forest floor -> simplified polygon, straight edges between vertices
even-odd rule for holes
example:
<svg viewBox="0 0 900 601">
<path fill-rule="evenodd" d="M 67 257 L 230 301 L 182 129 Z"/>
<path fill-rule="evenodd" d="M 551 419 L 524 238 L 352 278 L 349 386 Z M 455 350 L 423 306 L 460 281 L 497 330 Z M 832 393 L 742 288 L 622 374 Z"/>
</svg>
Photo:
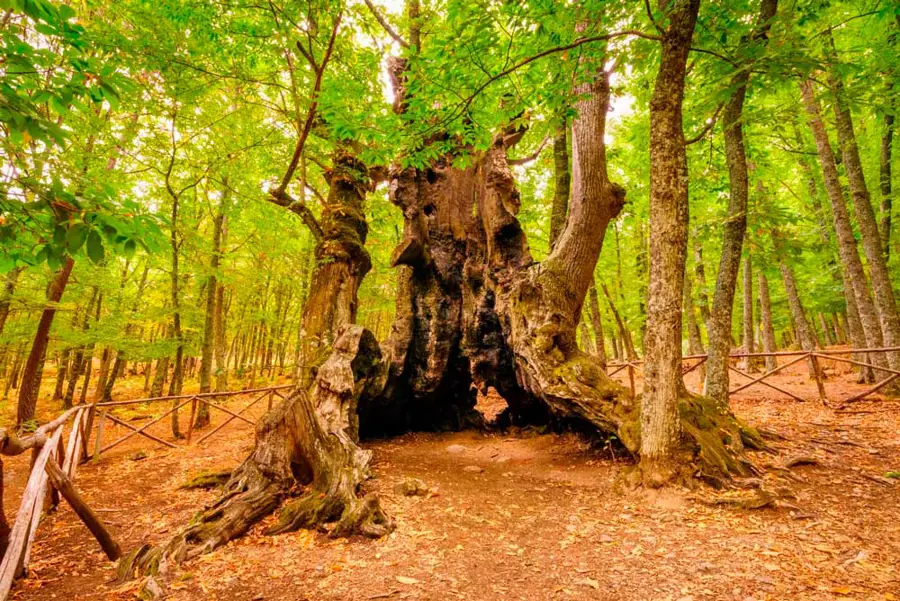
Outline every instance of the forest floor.
<svg viewBox="0 0 900 601">
<path fill-rule="evenodd" d="M 783 504 L 750 510 L 706 503 L 713 490 L 629 490 L 622 482 L 629 463 L 572 435 L 540 434 L 535 432 L 414 434 L 364 445 L 374 450 L 373 486 L 398 524 L 395 532 L 382 540 L 334 540 L 308 530 L 274 537 L 261 535 L 264 525 L 213 553 L 179 566 L 169 587 L 171 600 L 449 600 L 564 599 L 633 600 L 900 599 L 900 482 L 884 476 L 900 468 L 900 402 L 875 397 L 838 411 L 811 400 L 802 404 L 767 388 L 754 387 L 734 397 L 732 404 L 739 417 L 785 436 L 773 454 L 755 454 L 756 463 L 769 468 L 763 478 L 766 486 L 785 495 Z M 177 487 L 202 471 L 235 467 L 253 446 L 251 426 L 234 422 L 204 445 L 169 449 L 135 438 L 79 469 L 77 486 L 126 548 L 165 541 L 216 495 L 215 491 L 181 490 Z M 64 504 L 40 525 L 29 578 L 18 582 L 12 597 L 19 600 L 134 599 L 140 583 L 113 584 L 114 568 L 70 509 Z M 12 519 L 27 473 L 27 457 L 6 460 L 7 512 Z M 815 400 L 815 387 L 800 370 L 773 378 L 775 383 Z M 425 497 L 407 497 L 394 492 L 395 485 L 407 477 L 420 478 L 434 491 Z M 847 397 L 863 388 L 833 374 L 827 386 L 830 398 Z M 774 468 L 800 455 L 817 461 L 785 471 Z M 502 399 L 489 395 L 482 408 L 492 413 L 502 407 Z"/>
</svg>

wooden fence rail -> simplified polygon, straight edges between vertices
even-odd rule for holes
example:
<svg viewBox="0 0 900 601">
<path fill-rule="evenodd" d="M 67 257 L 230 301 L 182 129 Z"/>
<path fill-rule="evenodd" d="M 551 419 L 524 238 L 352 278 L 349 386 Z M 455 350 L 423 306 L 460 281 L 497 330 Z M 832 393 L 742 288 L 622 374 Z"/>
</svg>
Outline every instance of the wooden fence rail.
<svg viewBox="0 0 900 601">
<path fill-rule="evenodd" d="M 21 439 L 0 428 L 0 454 L 17 455 L 32 449 L 31 470 L 0 567 L 0 601 L 6 601 L 15 578 L 25 573 L 29 563 L 32 546 L 48 493 L 52 504 L 58 503 L 58 494 L 63 496 L 94 535 L 111 561 L 119 558 L 121 550 L 101 521 L 81 498 L 74 486 L 77 466 L 91 457 L 95 458 L 134 437 L 141 436 L 155 443 L 170 448 L 179 448 L 176 444 L 148 432 L 149 428 L 190 403 L 191 410 L 185 445 L 200 445 L 235 420 L 254 425 L 254 421 L 245 416 L 247 411 L 265 399 L 270 410 L 275 398 L 286 399 L 286 392 L 293 384 L 271 387 L 95 403 L 71 408 L 52 421 L 40 427 L 30 436 Z M 728 394 L 735 394 L 754 386 L 763 385 L 799 401 L 805 399 L 768 381 L 774 375 L 806 359 L 810 379 L 816 380 L 819 399 L 824 405 L 828 404 L 820 360 L 840 362 L 886 374 L 881 382 L 842 402 L 846 404 L 865 398 L 900 378 L 900 372 L 857 359 L 875 353 L 900 352 L 900 347 L 865 349 L 826 349 L 814 351 L 782 351 L 770 353 L 734 353 L 728 356 L 733 359 L 776 356 L 791 359 L 773 369 L 755 376 L 729 365 L 729 369 L 750 381 L 731 388 Z M 154 403 L 173 403 L 166 411 L 139 427 L 112 413 L 115 408 Z M 226 419 L 192 444 L 194 421 L 200 403 L 226 414 Z M 610 377 L 627 370 L 631 393 L 635 395 L 635 374 L 642 369 L 642 360 L 636 358 L 606 365 Z M 700 367 L 709 357 L 704 354 L 684 356 L 683 376 Z M 103 440 L 107 430 L 107 422 L 118 424 L 131 431 L 104 445 Z M 224 406 L 221 400 L 242 395 L 257 395 L 237 411 Z M 64 428 L 69 428 L 68 440 L 63 444 Z M 93 452 L 88 448 L 92 434 L 94 438 Z M 857 358 L 845 358 L 840 355 L 850 355 Z"/>
<path fill-rule="evenodd" d="M 15 578 L 26 574 L 38 525 L 47 505 L 56 506 L 60 495 L 66 500 L 95 537 L 110 560 L 117 560 L 121 555 L 121 549 L 96 513 L 86 504 L 74 485 L 78 464 L 97 457 L 133 437 L 142 436 L 158 444 L 171 448 L 180 446 L 150 433 L 147 429 L 186 405 L 191 404 L 191 419 L 185 444 L 190 445 L 196 408 L 202 403 L 225 414 L 229 417 L 194 443 L 199 445 L 236 419 L 255 426 L 243 413 L 266 398 L 270 410 L 275 398 L 286 399 L 286 392 L 293 384 L 263 388 L 95 403 L 71 408 L 52 421 L 38 428 L 32 435 L 20 438 L 13 432 L 0 428 L 0 455 L 20 455 L 31 448 L 32 458 L 29 476 L 0 566 L 0 601 L 6 601 Z M 174 402 L 171 408 L 139 428 L 112 413 L 115 408 L 145 404 Z M 261 393 L 236 413 L 218 402 L 222 398 Z M 105 445 L 103 441 L 109 421 L 131 430 L 127 434 Z M 94 437 L 93 454 L 89 446 L 92 433 Z M 68 437 L 63 444 L 65 429 L 68 428 Z"/>
<path fill-rule="evenodd" d="M 856 357 L 879 353 L 900 352 L 900 347 L 882 347 L 862 349 L 823 349 L 812 351 L 807 350 L 746 353 L 731 353 L 729 359 L 780 357 L 792 359 L 756 377 L 729 364 L 728 369 L 749 380 L 729 390 L 729 395 L 735 394 L 753 386 L 760 385 L 770 388 L 801 402 L 807 401 L 800 396 L 768 381 L 773 376 L 789 367 L 806 360 L 809 378 L 816 382 L 819 401 L 827 406 L 829 402 L 826 392 L 825 379 L 820 360 L 839 362 L 872 370 L 875 374 L 882 373 L 887 376 L 871 387 L 841 402 L 841 406 L 858 401 L 884 388 L 900 377 L 900 371 L 858 360 L 841 357 L 841 355 L 850 355 Z M 628 370 L 629 384 L 632 396 L 636 395 L 635 376 L 636 371 L 643 371 L 641 359 L 634 358 L 619 362 L 611 362 L 607 364 L 608 376 L 612 377 L 624 370 Z M 682 362 L 697 361 L 682 368 L 682 376 L 698 368 L 709 359 L 707 354 L 682 356 Z"/>
</svg>

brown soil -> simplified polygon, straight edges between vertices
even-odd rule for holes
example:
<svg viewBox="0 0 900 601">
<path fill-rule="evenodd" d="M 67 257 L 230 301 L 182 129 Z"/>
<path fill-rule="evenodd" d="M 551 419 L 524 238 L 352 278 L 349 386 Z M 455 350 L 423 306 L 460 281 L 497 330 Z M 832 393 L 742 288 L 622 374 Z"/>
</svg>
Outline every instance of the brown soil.
<svg viewBox="0 0 900 601">
<path fill-rule="evenodd" d="M 542 435 L 535 432 L 419 434 L 367 444 L 375 451 L 373 488 L 381 492 L 384 506 L 397 520 L 397 530 L 383 540 L 335 540 L 307 531 L 272 537 L 260 535 L 264 525 L 218 551 L 175 569 L 169 588 L 171 599 L 447 600 L 566 599 L 630 600 L 771 599 L 900 599 L 900 484 L 884 475 L 900 468 L 900 403 L 882 399 L 862 401 L 841 411 L 822 407 L 801 363 L 772 381 L 812 401 L 800 404 L 770 389 L 755 387 L 734 396 L 733 407 L 741 418 L 784 435 L 774 454 L 756 454 L 756 462 L 767 467 L 763 486 L 781 496 L 779 504 L 755 510 L 708 504 L 714 490 L 629 491 L 622 483 L 629 462 L 592 447 L 574 435 Z M 201 471 L 234 467 L 252 447 L 251 426 L 234 422 L 202 446 L 172 450 L 135 438 L 79 469 L 77 484 L 90 504 L 104 517 L 124 547 L 165 541 L 216 492 L 178 490 L 178 486 Z M 139 584 L 113 585 L 113 567 L 69 508 L 63 506 L 40 525 L 29 578 L 18 583 L 13 598 L 23 600 L 134 599 Z M 27 457 L 6 461 L 7 512 L 13 516 L 27 471 Z M 394 492 L 394 485 L 406 477 L 421 478 L 434 492 L 426 497 L 405 497 Z M 829 397 L 838 400 L 862 390 L 830 366 Z M 774 467 L 800 455 L 815 458 L 818 464 L 796 466 L 787 473 Z M 492 395 L 485 401 L 485 411 L 496 411 L 503 401 Z M 248 399 L 237 399 L 228 406 L 239 409 Z"/>
</svg>

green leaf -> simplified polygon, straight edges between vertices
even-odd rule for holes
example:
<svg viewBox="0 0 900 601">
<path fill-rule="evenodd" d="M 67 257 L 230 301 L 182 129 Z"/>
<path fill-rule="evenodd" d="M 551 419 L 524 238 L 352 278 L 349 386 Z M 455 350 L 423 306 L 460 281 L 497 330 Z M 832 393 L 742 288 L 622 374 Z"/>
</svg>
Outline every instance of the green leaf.
<svg viewBox="0 0 900 601">
<path fill-rule="evenodd" d="M 100 264 L 104 259 L 105 255 L 105 251 L 101 237 L 95 230 L 91 230 L 88 235 L 86 248 L 88 256 L 93 263 Z"/>
<path fill-rule="evenodd" d="M 76 253 L 84 244 L 88 236 L 89 228 L 84 224 L 78 223 L 69 228 L 66 238 L 66 245 L 69 253 L 72 254 Z"/>
</svg>

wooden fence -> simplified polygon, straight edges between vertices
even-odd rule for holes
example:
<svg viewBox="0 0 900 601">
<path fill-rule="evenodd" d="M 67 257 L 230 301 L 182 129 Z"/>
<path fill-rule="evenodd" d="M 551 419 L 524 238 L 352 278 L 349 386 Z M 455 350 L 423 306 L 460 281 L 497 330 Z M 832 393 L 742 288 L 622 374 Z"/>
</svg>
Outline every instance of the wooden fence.
<svg viewBox="0 0 900 601">
<path fill-rule="evenodd" d="M 286 399 L 284 392 L 293 387 L 292 383 L 279 386 L 234 391 L 201 393 L 120 401 L 100 402 L 89 406 L 89 411 L 87 431 L 93 433 L 96 420 L 96 434 L 94 438 L 94 448 L 92 456 L 95 458 L 135 436 L 142 436 L 160 445 L 176 449 L 178 445 L 147 432 L 149 428 L 184 407 L 190 404 L 190 417 L 184 443 L 188 445 L 192 444 L 193 433 L 196 414 L 201 404 L 222 412 L 229 417 L 198 439 L 195 444 L 201 444 L 213 436 L 234 420 L 239 420 L 252 426 L 256 424 L 244 414 L 263 400 L 267 400 L 267 409 L 271 409 L 275 398 Z M 142 426 L 138 428 L 112 413 L 112 408 L 129 406 L 160 404 L 173 403 L 169 409 Z M 104 444 L 105 428 L 107 420 L 122 426 L 131 431 L 111 442 Z M 219 402 L 224 399 L 244 395 L 257 395 L 238 411 L 234 411 Z"/>
<path fill-rule="evenodd" d="M 0 428 L 0 454 L 17 455 L 32 449 L 31 470 L 0 567 L 0 601 L 6 601 L 14 579 L 26 572 L 37 527 L 46 503 L 57 504 L 62 494 L 98 541 L 110 560 L 117 560 L 122 552 L 101 521 L 81 498 L 74 486 L 77 464 L 99 456 L 138 435 L 165 447 L 178 448 L 177 444 L 150 433 L 147 429 L 190 404 L 190 419 L 183 445 L 202 444 L 235 420 L 255 425 L 246 412 L 264 400 L 270 410 L 276 397 L 283 400 L 292 384 L 273 387 L 94 403 L 71 408 L 54 420 L 38 428 L 33 435 L 20 439 Z M 730 359 L 775 357 L 788 359 L 784 363 L 759 375 L 752 375 L 730 364 L 728 369 L 750 380 L 732 388 L 730 394 L 738 393 L 752 386 L 766 386 L 799 401 L 807 400 L 769 381 L 770 377 L 806 359 L 809 378 L 816 381 L 819 401 L 828 406 L 822 360 L 835 361 L 872 370 L 884 377 L 877 384 L 846 400 L 844 404 L 859 400 L 874 393 L 900 378 L 900 371 L 858 359 L 874 354 L 900 351 L 900 347 L 869 349 L 832 349 L 813 351 L 784 351 L 772 353 L 737 353 L 729 355 Z M 171 403 L 171 407 L 139 428 L 113 413 L 114 408 Z M 226 414 L 227 418 L 192 443 L 195 418 L 201 404 Z M 635 374 L 642 370 L 643 360 L 636 359 L 607 365 L 609 377 L 627 370 L 631 393 L 635 394 Z M 683 376 L 695 370 L 707 361 L 708 355 L 684 356 Z M 119 424 L 130 432 L 104 444 L 107 422 Z M 237 411 L 223 405 L 223 399 L 254 394 L 252 399 Z M 88 447 L 93 434 L 93 451 Z M 66 427 L 70 433 L 63 443 Z"/>
<path fill-rule="evenodd" d="M 767 387 L 801 402 L 807 402 L 804 398 L 773 383 L 768 379 L 785 369 L 806 360 L 809 378 L 816 382 L 819 402 L 828 407 L 829 403 L 825 384 L 826 380 L 821 364 L 822 360 L 843 363 L 871 370 L 882 379 L 870 387 L 851 397 L 841 401 L 842 405 L 858 401 L 884 388 L 900 377 L 900 371 L 860 360 L 856 357 L 893 352 L 900 352 L 900 347 L 885 347 L 866 349 L 825 349 L 813 351 L 783 351 L 768 353 L 734 353 L 729 355 L 729 360 L 734 359 L 774 357 L 787 359 L 787 361 L 757 376 L 736 367 L 729 362 L 728 369 L 750 381 L 729 389 L 729 395 L 735 394 L 753 386 L 759 385 Z M 610 377 L 627 370 L 629 385 L 632 395 L 636 394 L 635 376 L 637 372 L 643 372 L 643 360 L 633 359 L 628 361 L 608 363 L 607 370 Z M 708 354 L 684 355 L 682 375 L 686 375 L 697 369 L 708 360 Z"/>
<path fill-rule="evenodd" d="M 32 454 L 30 473 L 0 567 L 0 601 L 6 601 L 15 578 L 26 573 L 39 521 L 47 505 L 57 506 L 61 494 L 95 537 L 111 562 L 121 557 L 121 549 L 98 517 L 83 500 L 74 485 L 77 466 L 110 450 L 135 436 L 142 436 L 160 445 L 176 449 L 180 446 L 146 431 L 152 426 L 182 407 L 191 405 L 190 420 L 183 446 L 192 444 L 193 427 L 198 408 L 202 404 L 226 414 L 227 418 L 193 443 L 199 446 L 236 419 L 255 426 L 245 413 L 265 399 L 270 410 L 275 398 L 286 399 L 285 393 L 293 384 L 264 388 L 94 403 L 71 408 L 52 421 L 40 427 L 31 435 L 20 439 L 13 433 L 0 429 L 0 453 L 8 456 L 21 454 L 31 448 Z M 169 409 L 139 428 L 112 413 L 114 408 L 152 404 L 173 403 Z M 119 423 L 131 432 L 104 445 L 106 422 Z M 225 398 L 254 394 L 250 401 L 237 411 L 220 404 Z M 93 434 L 93 451 L 88 447 Z M 68 437 L 63 436 L 68 428 Z"/>
</svg>

